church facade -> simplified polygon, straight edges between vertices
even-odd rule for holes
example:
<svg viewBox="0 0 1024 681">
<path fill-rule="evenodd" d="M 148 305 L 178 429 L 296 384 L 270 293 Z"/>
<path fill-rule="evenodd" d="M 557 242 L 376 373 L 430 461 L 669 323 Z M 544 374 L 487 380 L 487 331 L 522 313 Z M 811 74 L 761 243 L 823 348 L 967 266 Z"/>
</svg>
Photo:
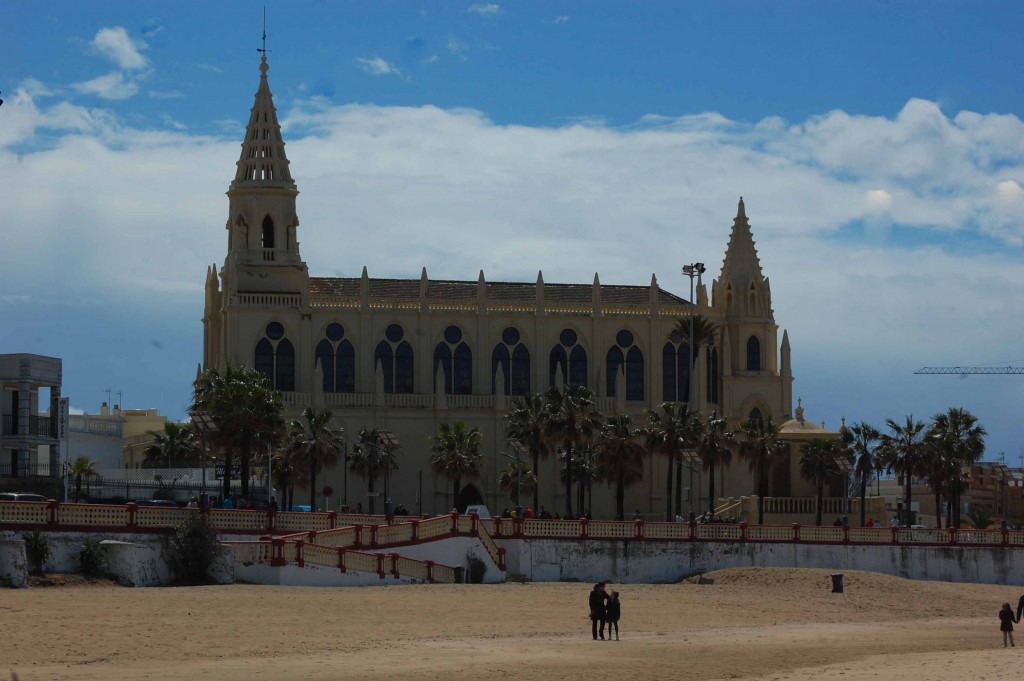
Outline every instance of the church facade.
<svg viewBox="0 0 1024 681">
<path fill-rule="evenodd" d="M 398 468 L 391 476 L 391 499 L 415 512 L 434 513 L 470 503 L 485 503 L 494 511 L 513 504 L 508 494 L 498 490 L 498 474 L 508 466 L 504 416 L 515 397 L 573 383 L 592 389 L 602 414 L 627 413 L 643 424 L 645 410 L 666 401 L 691 401 L 705 414 L 715 411 L 734 425 L 756 414 L 783 423 L 793 413 L 789 339 L 774 321 L 769 281 L 762 271 L 742 199 L 733 220 L 721 269 L 709 288 L 697 274 L 694 302 L 662 288 L 653 275 L 649 287 L 603 283 L 596 273 L 592 283 L 548 283 L 540 272 L 532 282 L 489 281 L 482 270 L 475 280 L 432 280 L 425 266 L 417 278 L 377 278 L 364 266 L 361 278 L 312 277 L 299 251 L 297 195 L 267 78 L 266 56 L 233 182 L 228 190 L 227 253 L 222 266 L 208 268 L 204 317 L 203 366 L 245 365 L 265 373 L 282 394 L 291 419 L 308 405 L 327 406 L 352 443 L 361 428 L 375 426 L 392 432 L 398 441 Z M 438 422 L 460 420 L 483 431 L 484 472 L 453 500 L 450 482 L 434 477 L 429 467 L 430 441 Z M 663 515 L 666 461 L 658 456 L 647 459 L 645 481 L 627 490 L 627 509 Z M 713 347 L 700 347 L 691 378 L 687 345 L 672 335 L 677 322 L 692 314 L 704 316 L 720 327 Z M 340 467 L 318 477 L 335 490 L 328 506 L 367 504 L 366 483 Z M 565 508 L 557 456 L 542 461 L 539 473 L 540 504 L 553 512 Z M 753 483 L 742 461 L 718 475 L 721 497 L 752 493 Z M 683 483 L 693 487 L 692 509 L 700 513 L 710 506 L 700 465 Z M 612 517 L 614 505 L 612 489 L 593 485 L 593 517 Z M 786 496 L 797 479 L 794 460 L 772 477 L 773 493 Z M 316 243 L 315 224 L 305 238 Z"/>
</svg>

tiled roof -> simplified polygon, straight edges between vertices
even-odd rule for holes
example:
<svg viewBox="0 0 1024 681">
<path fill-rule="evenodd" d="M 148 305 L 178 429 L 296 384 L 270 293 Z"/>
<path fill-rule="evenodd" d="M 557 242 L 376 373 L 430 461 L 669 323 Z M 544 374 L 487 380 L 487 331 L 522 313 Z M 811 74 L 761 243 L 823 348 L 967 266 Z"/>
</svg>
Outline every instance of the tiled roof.
<svg viewBox="0 0 1024 681">
<path fill-rule="evenodd" d="M 344 278 L 314 277 L 309 280 L 311 297 L 356 300 L 360 298 L 361 278 Z M 368 278 L 370 297 L 375 299 L 388 298 L 407 300 L 419 300 L 421 280 L 417 279 L 388 279 Z M 435 300 L 467 301 L 476 299 L 478 294 L 478 281 L 428 280 L 426 297 Z M 524 282 L 485 282 L 487 300 L 509 302 L 533 302 L 536 298 L 536 284 Z M 585 284 L 554 284 L 544 283 L 544 297 L 546 302 L 569 304 L 590 305 L 593 299 L 593 286 Z M 601 298 L 603 304 L 647 305 L 650 301 L 650 286 L 608 285 L 601 284 Z M 687 305 L 688 301 L 658 287 L 659 305 Z"/>
</svg>

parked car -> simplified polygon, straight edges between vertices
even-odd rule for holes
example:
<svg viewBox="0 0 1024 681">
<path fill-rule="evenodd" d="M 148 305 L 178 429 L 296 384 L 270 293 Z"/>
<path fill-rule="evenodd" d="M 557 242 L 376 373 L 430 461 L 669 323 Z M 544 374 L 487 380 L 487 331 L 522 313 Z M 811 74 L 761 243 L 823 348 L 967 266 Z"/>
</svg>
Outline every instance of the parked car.
<svg viewBox="0 0 1024 681">
<path fill-rule="evenodd" d="M 49 500 L 42 495 L 31 493 L 15 493 L 5 492 L 0 494 L 0 501 L 34 502 L 45 502 Z"/>
<path fill-rule="evenodd" d="M 172 500 L 164 499 L 156 499 L 152 500 L 138 500 L 134 502 L 138 506 L 156 507 L 177 508 L 181 508 L 181 505 Z"/>
</svg>

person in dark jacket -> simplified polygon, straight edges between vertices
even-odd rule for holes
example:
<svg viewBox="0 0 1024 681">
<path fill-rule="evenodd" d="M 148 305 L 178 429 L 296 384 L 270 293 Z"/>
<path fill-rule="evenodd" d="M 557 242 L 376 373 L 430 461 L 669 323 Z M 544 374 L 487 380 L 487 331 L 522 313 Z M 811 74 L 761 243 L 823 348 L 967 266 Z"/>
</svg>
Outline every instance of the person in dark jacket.
<svg viewBox="0 0 1024 681">
<path fill-rule="evenodd" d="M 605 622 L 608 636 L 608 640 L 612 640 L 612 631 L 614 626 L 615 636 L 615 640 L 619 641 L 619 629 L 618 624 L 621 614 L 621 605 L 619 599 L 619 592 L 613 590 L 606 605 Z"/>
<path fill-rule="evenodd" d="M 599 635 L 601 640 L 604 640 L 604 620 L 606 612 L 606 601 L 608 597 L 605 591 L 605 582 L 595 584 L 590 594 L 589 599 L 590 618 L 592 621 L 592 632 L 594 640 L 598 640 Z"/>
<path fill-rule="evenodd" d="M 1013 639 L 1013 623 L 1020 621 L 1014 615 L 1014 613 L 1009 603 L 1004 603 L 1001 610 L 999 611 L 1000 629 L 1003 635 L 1003 645 L 1007 648 L 1007 639 L 1011 647 L 1015 646 Z"/>
</svg>

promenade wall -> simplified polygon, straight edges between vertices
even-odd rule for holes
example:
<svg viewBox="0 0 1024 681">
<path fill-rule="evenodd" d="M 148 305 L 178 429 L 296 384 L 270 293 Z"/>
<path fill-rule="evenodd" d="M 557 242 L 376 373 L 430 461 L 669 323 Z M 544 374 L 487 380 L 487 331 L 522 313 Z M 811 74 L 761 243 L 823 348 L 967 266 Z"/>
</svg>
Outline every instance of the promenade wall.
<svg viewBox="0 0 1024 681">
<path fill-rule="evenodd" d="M 709 541 L 689 542 L 614 540 L 589 539 L 583 540 L 511 538 L 495 540 L 504 550 L 509 579 L 537 581 L 570 581 L 628 583 L 666 583 L 713 570 L 742 567 L 822 568 L 835 571 L 858 570 L 878 572 L 911 579 L 990 584 L 1024 585 L 1024 550 L 1011 546 L 935 546 L 796 543 L 722 542 Z"/>
</svg>

